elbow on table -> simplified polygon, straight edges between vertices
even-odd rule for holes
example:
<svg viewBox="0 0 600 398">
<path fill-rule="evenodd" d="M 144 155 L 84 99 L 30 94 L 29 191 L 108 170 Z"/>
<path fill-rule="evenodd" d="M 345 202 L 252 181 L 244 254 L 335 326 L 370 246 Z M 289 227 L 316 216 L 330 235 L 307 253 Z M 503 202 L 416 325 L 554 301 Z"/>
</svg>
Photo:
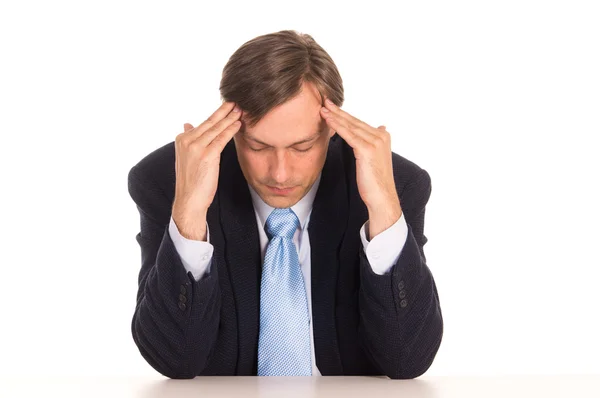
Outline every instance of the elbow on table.
<svg viewBox="0 0 600 398">
<path fill-rule="evenodd" d="M 411 358 L 410 364 L 408 361 L 404 361 L 403 365 L 398 368 L 389 374 L 386 375 L 392 379 L 413 379 L 423 375 L 430 368 L 439 349 L 442 339 L 442 334 L 440 329 L 439 339 L 431 346 L 431 350 L 425 355 L 415 359 Z"/>
</svg>

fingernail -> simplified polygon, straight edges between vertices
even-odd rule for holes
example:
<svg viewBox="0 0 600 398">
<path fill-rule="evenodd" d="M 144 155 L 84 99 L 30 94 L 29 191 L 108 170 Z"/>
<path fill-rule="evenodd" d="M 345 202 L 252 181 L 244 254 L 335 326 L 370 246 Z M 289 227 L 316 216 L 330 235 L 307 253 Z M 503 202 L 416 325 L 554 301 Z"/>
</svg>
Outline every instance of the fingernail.
<svg viewBox="0 0 600 398">
<path fill-rule="evenodd" d="M 239 112 L 240 110 L 240 108 L 236 105 L 233 110 L 235 112 Z"/>
<path fill-rule="evenodd" d="M 324 107 L 322 108 L 323 112 L 327 113 L 330 111 L 326 108 Z"/>
</svg>

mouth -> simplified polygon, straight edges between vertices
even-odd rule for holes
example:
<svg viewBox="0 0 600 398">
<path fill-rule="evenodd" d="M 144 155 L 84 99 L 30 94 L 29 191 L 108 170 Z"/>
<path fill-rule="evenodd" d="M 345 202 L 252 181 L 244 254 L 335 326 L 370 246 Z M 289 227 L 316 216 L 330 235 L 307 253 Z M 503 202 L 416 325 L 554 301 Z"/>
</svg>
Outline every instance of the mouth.
<svg viewBox="0 0 600 398">
<path fill-rule="evenodd" d="M 267 186 L 270 191 L 278 195 L 286 195 L 292 192 L 295 188 L 296 187 L 283 188 L 279 188 L 268 186 Z"/>
</svg>

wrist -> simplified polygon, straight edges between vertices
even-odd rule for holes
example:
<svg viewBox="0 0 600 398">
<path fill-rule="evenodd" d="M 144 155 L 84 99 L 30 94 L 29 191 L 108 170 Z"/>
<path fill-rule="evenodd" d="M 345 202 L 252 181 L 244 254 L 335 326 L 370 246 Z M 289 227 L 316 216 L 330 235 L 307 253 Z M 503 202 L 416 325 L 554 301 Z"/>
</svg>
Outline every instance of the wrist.
<svg viewBox="0 0 600 398">
<path fill-rule="evenodd" d="M 398 197 L 395 193 L 394 195 L 389 195 L 375 203 L 365 203 L 370 218 L 380 218 L 380 216 L 387 217 L 396 215 L 399 217 L 402 212 L 400 202 Z"/>
<path fill-rule="evenodd" d="M 369 222 L 367 232 L 370 240 L 396 223 L 400 218 L 402 214 L 402 210 L 398 199 L 395 203 L 390 203 L 376 207 L 368 208 Z"/>
<path fill-rule="evenodd" d="M 181 236 L 189 240 L 200 241 L 207 242 L 207 234 L 206 227 L 201 228 L 197 227 L 188 228 L 184 227 L 178 227 Z"/>
<path fill-rule="evenodd" d="M 203 241 L 207 241 L 206 218 L 206 211 L 199 211 L 201 212 L 189 213 L 172 212 L 173 221 L 174 221 L 181 236 L 189 240 Z"/>
</svg>

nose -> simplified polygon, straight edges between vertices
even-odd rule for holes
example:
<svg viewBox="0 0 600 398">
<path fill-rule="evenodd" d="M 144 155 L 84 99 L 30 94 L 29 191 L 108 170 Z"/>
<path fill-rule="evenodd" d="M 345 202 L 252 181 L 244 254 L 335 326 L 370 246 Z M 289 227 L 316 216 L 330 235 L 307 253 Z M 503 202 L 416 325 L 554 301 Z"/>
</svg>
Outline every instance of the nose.
<svg viewBox="0 0 600 398">
<path fill-rule="evenodd" d="M 270 173 L 273 180 L 277 182 L 281 186 L 285 186 L 286 183 L 291 175 L 291 162 L 289 158 L 289 153 L 285 150 L 275 151 L 275 154 L 271 157 L 270 162 Z"/>
</svg>

